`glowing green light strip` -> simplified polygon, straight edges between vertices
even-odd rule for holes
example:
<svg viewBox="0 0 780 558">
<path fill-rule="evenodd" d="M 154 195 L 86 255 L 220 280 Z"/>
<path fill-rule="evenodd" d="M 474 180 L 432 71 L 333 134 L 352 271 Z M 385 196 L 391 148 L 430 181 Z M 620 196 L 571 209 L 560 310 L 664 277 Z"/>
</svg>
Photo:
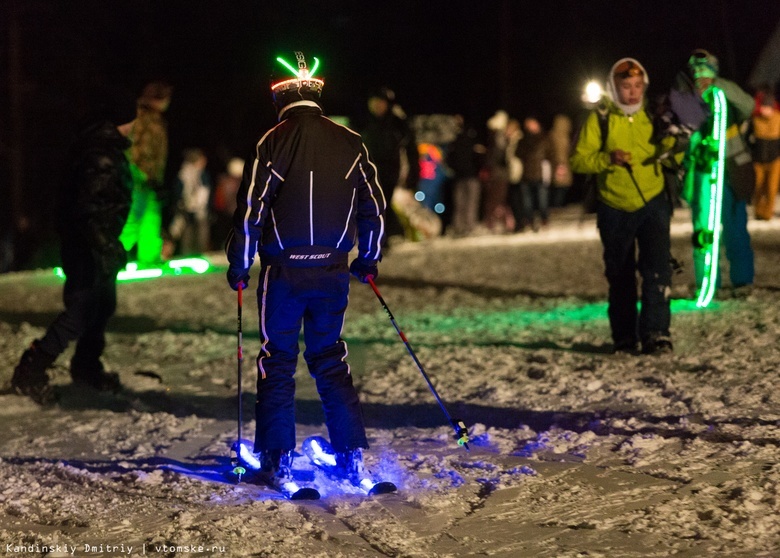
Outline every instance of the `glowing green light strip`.
<svg viewBox="0 0 780 558">
<path fill-rule="evenodd" d="M 712 242 L 705 255 L 704 270 L 704 276 L 696 305 L 700 308 L 707 307 L 713 299 L 717 285 L 722 205 L 726 135 L 727 107 L 724 93 L 721 89 L 713 86 L 711 90 L 714 116 L 713 138 L 718 144 L 718 156 L 717 163 L 712 168 L 709 179 L 710 191 L 708 228 L 713 234 Z"/>
<path fill-rule="evenodd" d="M 280 56 L 275 59 L 279 62 L 292 72 L 293 76 L 298 77 L 299 75 L 299 71 L 283 59 Z"/>
</svg>

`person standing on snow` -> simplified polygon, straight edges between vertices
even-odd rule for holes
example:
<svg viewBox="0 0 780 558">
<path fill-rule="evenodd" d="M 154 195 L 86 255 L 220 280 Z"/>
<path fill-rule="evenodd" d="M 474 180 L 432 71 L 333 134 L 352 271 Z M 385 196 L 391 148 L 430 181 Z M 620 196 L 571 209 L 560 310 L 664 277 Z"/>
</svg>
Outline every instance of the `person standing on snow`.
<svg viewBox="0 0 780 558">
<path fill-rule="evenodd" d="M 161 260 L 163 245 L 162 227 L 163 219 L 163 210 L 169 194 L 165 187 L 165 171 L 168 155 L 168 137 L 167 124 L 164 115 L 170 105 L 173 87 L 163 82 L 152 82 L 145 86 L 138 101 L 137 116 L 130 137 L 133 146 L 130 151 L 131 169 L 134 184 L 131 211 L 120 239 L 126 250 L 131 251 L 135 247 L 137 262 L 143 266 L 157 265 Z"/>
<path fill-rule="evenodd" d="M 323 81 L 311 75 L 306 56 L 296 51 L 297 70 L 294 76 L 277 80 L 271 88 L 279 123 L 263 135 L 246 165 L 226 249 L 229 265 L 227 281 L 234 290 L 248 286 L 250 268 L 258 251 L 261 263 L 257 293 L 262 348 L 257 358 L 256 434 L 254 448 L 261 464 L 261 475 L 285 480 L 291 477 L 292 454 L 296 445 L 294 407 L 295 373 L 299 350 L 298 339 L 302 324 L 306 348 L 304 356 L 321 398 L 330 441 L 337 454 L 337 463 L 346 476 L 359 476 L 362 470 L 362 449 L 368 448 L 361 408 L 347 361 L 347 346 L 341 336 L 348 299 L 350 272 L 363 282 L 377 275 L 385 229 L 386 200 L 376 178 L 376 169 L 359 134 L 326 118 L 319 103 Z M 357 243 L 357 256 L 348 267 L 348 255 Z"/>
<path fill-rule="evenodd" d="M 203 150 L 196 148 L 185 149 L 182 164 L 178 173 L 176 189 L 177 193 L 176 212 L 168 229 L 171 240 L 169 254 L 163 249 L 164 257 L 171 258 L 175 252 L 185 256 L 206 253 L 210 248 L 211 243 L 210 234 L 210 201 L 212 186 L 211 179 L 207 169 L 208 160 Z"/>
<path fill-rule="evenodd" d="M 56 317 L 42 338 L 35 340 L 23 354 L 13 373 L 11 384 L 16 393 L 28 396 L 40 404 L 53 403 L 54 397 L 46 371 L 73 340 L 78 340 L 70 365 L 70 373 L 74 384 L 84 385 L 101 391 L 117 391 L 121 386 L 117 373 L 106 372 L 100 359 L 105 346 L 105 329 L 116 308 L 116 279 L 118 271 L 126 265 L 127 253 L 118 238 L 130 210 L 132 181 L 125 152 L 131 145 L 127 138 L 136 115 L 134 99 L 120 92 L 101 87 L 96 90 L 97 99 L 83 122 L 69 153 L 70 170 L 60 194 L 59 209 L 62 267 L 66 277 L 63 294 L 65 310 Z"/>
<path fill-rule="evenodd" d="M 755 95 L 755 108 L 752 115 L 753 136 L 755 141 L 753 150 L 756 179 L 756 186 L 753 200 L 756 220 L 771 220 L 774 215 L 775 199 L 780 189 L 780 104 L 776 98 L 773 86 L 764 86 Z"/>
<path fill-rule="evenodd" d="M 573 172 L 597 175 L 597 224 L 602 242 L 606 277 L 609 285 L 608 312 L 615 352 L 635 352 L 638 341 L 646 355 L 672 352 L 670 298 L 671 291 L 670 238 L 671 205 L 664 193 L 664 179 L 660 168 L 659 155 L 666 150 L 653 139 L 653 122 L 647 112 L 645 95 L 649 80 L 644 68 L 636 59 L 624 58 L 614 64 L 607 78 L 607 97 L 587 118 L 570 161 Z M 641 276 L 641 312 L 637 312 L 637 270 Z M 602 125 L 608 136 L 602 137 Z"/>
<path fill-rule="evenodd" d="M 374 158 L 378 169 L 378 181 L 388 202 L 392 204 L 393 194 L 396 188 L 405 188 L 414 193 L 417 189 L 420 174 L 419 155 L 416 137 L 413 130 L 409 124 L 406 115 L 397 103 L 394 91 L 386 87 L 382 87 L 370 94 L 367 102 L 369 113 L 367 122 L 361 133 L 365 145 Z M 387 212 L 387 226 L 385 243 L 393 236 L 405 237 L 405 231 L 400 218 L 391 204 Z"/>
<path fill-rule="evenodd" d="M 718 156 L 708 146 L 714 120 L 714 116 L 703 96 L 711 86 L 719 87 L 725 95 L 727 104 L 726 158 L 721 217 L 723 243 L 729 265 L 730 281 L 734 289 L 751 288 L 754 280 L 754 255 L 747 226 L 747 204 L 755 191 L 755 174 L 747 148 L 738 129 L 740 124 L 750 118 L 754 105 L 753 98 L 732 81 L 718 77 L 719 63 L 717 58 L 706 50 L 697 49 L 692 52 L 685 70 L 679 72 L 669 95 L 669 107 L 681 124 L 693 131 L 683 165 L 687 169 L 682 196 L 690 205 L 694 228 L 693 243 L 694 270 L 697 289 L 703 284 L 708 247 L 701 233 L 709 230 L 709 185 L 712 162 Z M 747 165 L 740 165 L 749 171 L 749 176 L 743 180 L 728 163 L 740 156 L 746 158 Z"/>
<path fill-rule="evenodd" d="M 522 213 L 518 229 L 522 230 L 529 225 L 535 232 L 549 224 L 549 186 L 551 179 L 550 173 L 545 173 L 545 167 L 552 157 L 549 140 L 541 124 L 537 118 L 530 116 L 523 120 L 523 138 L 517 143 L 516 154 L 522 160 L 523 172 L 520 185 Z M 538 210 L 540 222 L 535 221 L 535 214 Z"/>
<path fill-rule="evenodd" d="M 573 178 L 569 163 L 569 158 L 571 154 L 572 130 L 571 118 L 564 114 L 558 114 L 554 117 L 552 126 L 548 135 L 551 153 L 552 177 L 550 197 L 550 207 L 562 207 L 566 205 L 567 192 L 572 186 Z"/>
</svg>

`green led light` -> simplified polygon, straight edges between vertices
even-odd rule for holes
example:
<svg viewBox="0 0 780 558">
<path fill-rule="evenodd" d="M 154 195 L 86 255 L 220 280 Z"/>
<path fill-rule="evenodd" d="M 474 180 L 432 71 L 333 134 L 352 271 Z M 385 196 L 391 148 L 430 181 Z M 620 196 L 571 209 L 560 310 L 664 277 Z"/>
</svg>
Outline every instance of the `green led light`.
<svg viewBox="0 0 780 558">
<path fill-rule="evenodd" d="M 120 271 L 117 275 L 117 281 L 128 281 L 142 279 L 148 279 L 160 277 L 164 274 L 161 268 L 153 268 L 151 269 L 139 269 L 127 270 L 127 269 Z"/>
<path fill-rule="evenodd" d="M 298 77 L 299 74 L 298 70 L 291 65 L 283 59 L 280 56 L 275 59 L 292 72 L 293 76 Z"/>
<path fill-rule="evenodd" d="M 129 262 L 124 269 L 118 272 L 117 277 L 117 281 L 129 281 L 158 278 L 164 275 L 179 275 L 192 273 L 201 274 L 208 272 L 211 266 L 207 259 L 193 257 L 191 258 L 183 258 L 169 261 L 160 267 L 141 267 L 135 262 Z M 53 271 L 56 276 L 63 279 L 65 278 L 65 273 L 61 267 L 55 267 Z"/>
<path fill-rule="evenodd" d="M 717 142 L 718 152 L 717 162 L 713 164 L 708 181 L 709 187 L 709 197 L 708 232 L 712 232 L 712 242 L 708 247 L 704 262 L 704 276 L 696 304 L 700 308 L 705 308 L 710 304 L 716 291 L 718 270 L 723 188 L 726 139 L 727 108 L 725 95 L 720 88 L 713 86 L 705 92 L 705 97 L 710 97 L 714 116 L 712 139 Z"/>
<path fill-rule="evenodd" d="M 317 57 L 313 57 L 314 65 L 310 72 L 303 68 L 296 68 L 286 61 L 280 56 L 275 59 L 291 72 L 293 76 L 299 79 L 312 79 L 319 66 L 319 60 Z"/>
<path fill-rule="evenodd" d="M 210 265 L 208 261 L 202 258 L 184 258 L 182 259 L 172 260 L 167 263 L 168 268 L 173 270 L 179 275 L 183 269 L 189 269 L 198 274 L 204 273 L 209 270 Z"/>
</svg>

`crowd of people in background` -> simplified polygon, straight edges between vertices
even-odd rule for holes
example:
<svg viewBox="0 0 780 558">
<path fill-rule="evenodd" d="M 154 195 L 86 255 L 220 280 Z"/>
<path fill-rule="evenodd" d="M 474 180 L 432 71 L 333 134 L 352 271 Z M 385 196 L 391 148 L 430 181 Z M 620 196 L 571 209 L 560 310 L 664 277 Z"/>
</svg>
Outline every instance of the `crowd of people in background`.
<svg viewBox="0 0 780 558">
<path fill-rule="evenodd" d="M 484 122 L 468 121 L 463 114 L 407 116 L 392 89 L 383 86 L 371 92 L 366 100 L 367 118 L 359 130 L 374 160 L 388 204 L 388 242 L 415 241 L 442 235 L 458 238 L 479 235 L 539 232 L 548 229 L 556 209 L 582 203 L 587 189 L 583 175 L 571 171 L 570 156 L 585 120 L 562 113 L 544 116 L 535 114 L 511 115 L 501 108 Z M 221 169 L 205 164 L 206 156 L 201 148 L 189 148 L 183 155 L 183 162 L 172 190 L 170 220 L 162 234 L 165 241 L 163 258 L 201 253 L 220 248 L 233 206 L 231 198 L 241 178 L 243 159 L 230 157 Z M 755 109 L 744 123 L 743 137 L 747 138 L 755 169 L 755 195 L 750 201 L 756 219 L 768 220 L 774 217 L 774 200 L 780 188 L 780 108 L 773 87 L 767 86 L 755 92 Z M 193 178 L 187 183 L 189 159 L 196 152 L 202 154 L 202 174 L 188 173 Z M 199 230 L 194 241 L 181 238 L 185 225 Z M 192 180 L 201 180 L 199 205 L 194 203 Z M 212 185 L 209 172 L 217 173 L 218 181 Z"/>
<path fill-rule="evenodd" d="M 462 114 L 407 115 L 389 86 L 372 90 L 365 102 L 366 114 L 358 128 L 372 154 L 388 204 L 387 242 L 416 241 L 441 235 L 456 237 L 545 231 L 557 208 L 586 201 L 588 186 L 582 175 L 572 172 L 569 159 L 584 122 L 582 115 L 552 114 L 510 114 L 501 108 L 484 122 L 470 121 Z M 173 98 L 173 88 L 162 80 L 146 84 L 138 98 L 138 120 L 131 134 L 130 166 L 134 185 L 130 217 L 120 239 L 132 258 L 141 265 L 155 265 L 175 257 L 201 254 L 221 248 L 234 203 L 231 199 L 241 178 L 244 153 L 210 153 L 207 146 L 190 146 L 169 154 L 165 113 Z M 751 115 L 743 122 L 740 136 L 745 138 L 755 183 L 747 202 L 755 219 L 770 220 L 775 216 L 775 199 L 780 188 L 780 106 L 775 85 L 765 85 L 754 92 Z M 12 269 L 11 238 L 3 246 L 4 271 Z M 350 117 L 341 117 L 350 126 Z"/>
<path fill-rule="evenodd" d="M 752 96 L 737 84 L 720 76 L 717 56 L 697 48 L 664 94 L 652 101 L 648 95 L 649 73 L 636 58 L 618 59 L 606 77 L 606 92 L 590 102 L 587 118 L 576 127 L 569 115 L 555 114 L 548 123 L 535 113 L 517 117 L 499 109 L 480 127 L 460 114 L 407 117 L 388 86 L 375 90 L 367 99 L 368 119 L 359 131 L 372 182 L 384 193 L 381 211 L 376 216 L 376 254 L 355 275 L 376 277 L 376 263 L 399 241 L 416 241 L 445 234 L 454 237 L 543 231 L 551 223 L 551 209 L 578 200 L 569 195 L 577 174 L 594 176 L 594 210 L 602 244 L 614 352 L 657 354 L 673 351 L 670 329 L 671 265 L 670 219 L 675 207 L 685 202 L 692 212 L 695 288 L 703 290 L 709 280 L 721 287 L 717 252 L 710 247 L 723 243 L 731 289 L 751 289 L 754 278 L 753 250 L 747 226 L 751 204 L 755 219 L 773 220 L 780 178 L 780 107 L 775 86 L 760 87 Z M 61 244 L 67 279 L 64 289 L 65 310 L 23 354 L 11 381 L 15 390 L 44 403 L 50 395 L 45 370 L 72 340 L 78 344 L 70 367 L 73 380 L 103 390 L 119 389 L 118 377 L 104 370 L 100 359 L 105 343 L 105 327 L 116 307 L 116 275 L 129 259 L 142 266 L 154 266 L 178 256 L 205 254 L 232 238 L 245 191 L 258 170 L 238 157 L 227 157 L 214 182 L 205 148 L 187 147 L 174 179 L 165 178 L 169 157 L 167 110 L 173 98 L 173 88 L 161 80 L 145 85 L 130 111 L 116 109 L 117 102 L 95 104 L 71 156 L 72 171 L 61 207 L 75 206 L 60 216 L 68 218 Z M 721 223 L 713 226 L 711 189 L 715 175 L 723 179 Z M 244 265 L 230 281 L 233 289 L 242 284 L 249 266 Z M 343 127 L 328 120 L 332 137 L 345 133 Z M 322 108 L 311 99 L 307 107 L 319 115 Z M 231 265 L 240 263 L 235 253 Z"/>
</svg>

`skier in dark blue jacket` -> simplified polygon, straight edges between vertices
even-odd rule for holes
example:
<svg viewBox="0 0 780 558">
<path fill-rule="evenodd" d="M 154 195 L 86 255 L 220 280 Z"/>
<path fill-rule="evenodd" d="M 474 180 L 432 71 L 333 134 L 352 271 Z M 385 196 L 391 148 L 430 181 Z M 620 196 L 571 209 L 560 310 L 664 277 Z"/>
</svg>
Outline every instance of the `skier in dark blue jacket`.
<svg viewBox="0 0 780 558">
<path fill-rule="evenodd" d="M 303 53 L 295 52 L 295 67 L 284 62 L 292 75 L 272 83 L 272 95 L 280 122 L 261 137 L 246 164 L 226 249 L 229 265 L 227 281 L 234 290 L 248 286 L 250 269 L 257 253 L 261 264 L 257 288 L 261 349 L 257 358 L 256 432 L 254 449 L 262 465 L 260 473 L 282 479 L 291 475 L 292 451 L 296 445 L 294 407 L 294 376 L 299 350 L 298 338 L 302 325 L 306 349 L 304 356 L 321 398 L 330 439 L 345 475 L 358 475 L 362 470 L 362 448 L 368 448 L 360 404 L 346 359 L 347 347 L 341 336 L 348 299 L 350 272 L 365 283 L 368 276 L 376 277 L 385 231 L 385 199 L 376 177 L 377 171 L 359 134 L 325 117 L 319 102 L 323 81 L 315 76 L 317 58 L 312 69 Z M 357 256 L 348 267 L 348 255 L 357 244 Z"/>
</svg>

